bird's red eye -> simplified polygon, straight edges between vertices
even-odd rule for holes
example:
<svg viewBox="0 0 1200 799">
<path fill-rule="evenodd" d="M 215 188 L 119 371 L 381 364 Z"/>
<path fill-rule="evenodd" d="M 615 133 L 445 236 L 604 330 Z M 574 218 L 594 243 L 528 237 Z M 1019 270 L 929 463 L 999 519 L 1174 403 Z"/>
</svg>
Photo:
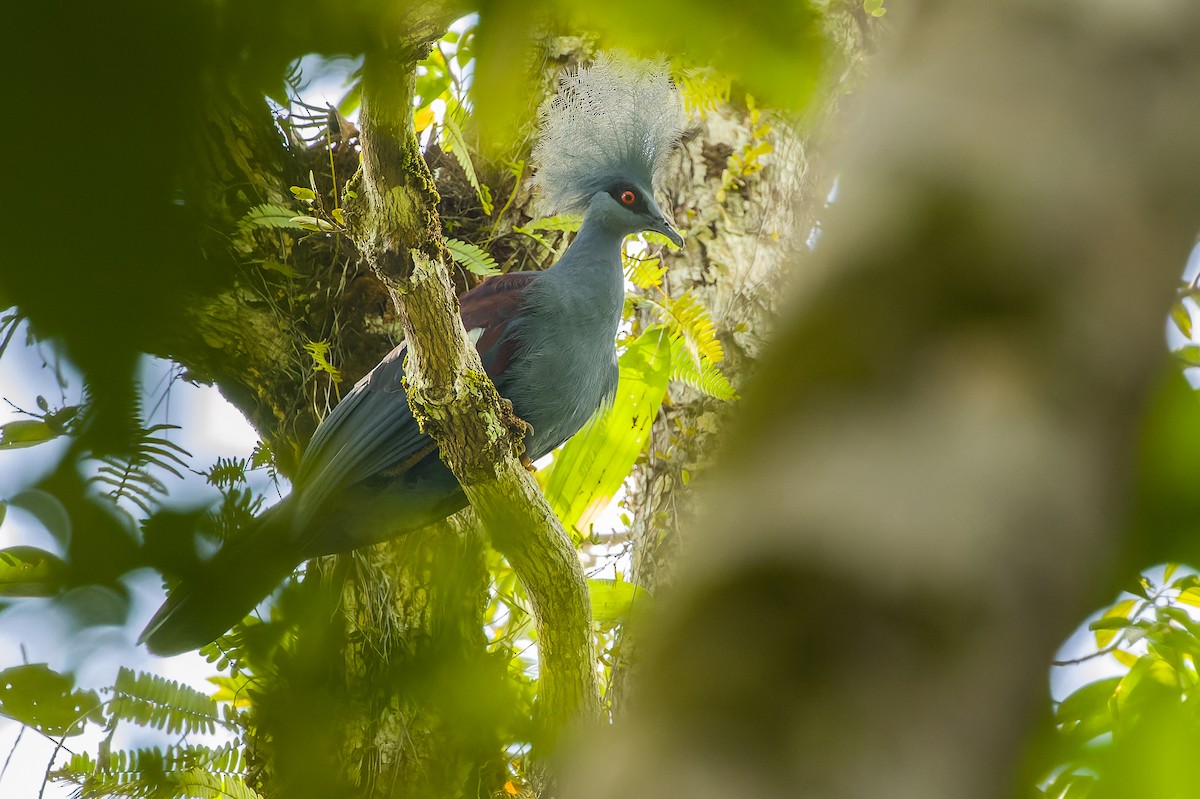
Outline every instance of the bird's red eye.
<svg viewBox="0 0 1200 799">
<path fill-rule="evenodd" d="M 636 201 L 636 196 L 634 192 L 630 190 L 625 190 L 620 196 L 621 202 L 626 205 L 631 205 Z"/>
</svg>

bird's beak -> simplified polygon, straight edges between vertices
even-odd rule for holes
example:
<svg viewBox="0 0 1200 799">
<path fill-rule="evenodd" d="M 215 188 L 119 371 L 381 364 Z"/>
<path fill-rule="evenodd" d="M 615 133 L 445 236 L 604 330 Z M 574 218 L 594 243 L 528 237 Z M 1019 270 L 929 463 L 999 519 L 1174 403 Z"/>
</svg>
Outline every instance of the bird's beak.
<svg viewBox="0 0 1200 799">
<path fill-rule="evenodd" d="M 678 248 L 683 248 L 684 244 L 683 236 L 667 221 L 666 216 L 658 207 L 657 204 L 651 201 L 649 210 L 654 220 L 647 229 L 660 233 L 665 236 Z"/>
<path fill-rule="evenodd" d="M 651 229 L 666 236 L 676 247 L 683 248 L 684 244 L 683 238 L 679 232 L 664 219 L 660 219 L 655 222 Z"/>
</svg>

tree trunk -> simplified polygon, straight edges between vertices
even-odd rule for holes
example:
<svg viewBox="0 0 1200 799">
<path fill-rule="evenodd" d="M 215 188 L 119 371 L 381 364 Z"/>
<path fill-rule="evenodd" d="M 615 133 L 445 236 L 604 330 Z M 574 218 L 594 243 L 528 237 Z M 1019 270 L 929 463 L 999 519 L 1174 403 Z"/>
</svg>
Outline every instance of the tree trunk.
<svg viewBox="0 0 1200 799">
<path fill-rule="evenodd" d="M 814 279 L 807 250 L 818 237 L 817 226 L 837 176 L 827 165 L 822 143 L 837 138 L 838 113 L 845 97 L 861 83 L 877 24 L 863 13 L 861 2 L 843 2 L 830 9 L 825 19 L 829 41 L 834 47 L 815 105 L 802 120 L 769 111 L 752 120 L 753 110 L 737 98 L 709 110 L 685 141 L 680 162 L 667 187 L 675 219 L 686 226 L 688 243 L 683 252 L 667 256 L 663 289 L 672 298 L 691 291 L 710 312 L 726 358 L 720 369 L 739 388 L 752 374 L 761 349 L 774 332 L 780 298 L 790 288 L 803 291 Z M 738 405 L 712 398 L 675 381 L 653 426 L 646 458 L 638 464 L 628 484 L 625 505 L 631 518 L 632 580 L 652 593 L 671 584 L 679 547 L 686 544 L 689 528 L 696 523 L 692 478 L 703 479 L 718 448 L 722 432 Z M 619 643 L 620 666 L 614 678 L 613 699 L 619 704 L 637 657 L 636 631 L 625 630 Z M 731 159 L 765 140 L 773 147 L 763 171 L 741 177 Z M 766 123 L 772 130 L 763 137 L 754 133 Z"/>
<path fill-rule="evenodd" d="M 748 387 L 729 449 L 714 475 L 672 593 L 660 602 L 638 690 L 606 746 L 591 749 L 572 792 L 576 797 L 631 796 L 995 797 L 1013 795 L 1034 722 L 1046 704 L 1047 663 L 1106 575 L 1126 515 L 1139 412 L 1166 359 L 1162 325 L 1200 216 L 1200 110 L 1199 7 L 1165 1 L 1140 6 L 1133 25 L 1124 4 L 1003 2 L 915 3 L 893 9 L 909 22 L 868 96 L 853 145 L 844 156 L 842 191 L 818 253 L 821 284 L 798 299 Z"/>
</svg>

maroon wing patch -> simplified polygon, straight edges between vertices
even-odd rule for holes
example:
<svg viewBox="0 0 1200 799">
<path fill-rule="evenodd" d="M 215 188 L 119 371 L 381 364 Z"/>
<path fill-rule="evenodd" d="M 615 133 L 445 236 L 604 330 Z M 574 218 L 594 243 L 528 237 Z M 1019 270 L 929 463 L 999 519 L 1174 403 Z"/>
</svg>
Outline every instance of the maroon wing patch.
<svg viewBox="0 0 1200 799">
<path fill-rule="evenodd" d="M 475 343 L 486 371 L 493 380 L 502 375 L 517 351 L 519 342 L 516 336 L 507 335 L 511 322 L 518 317 L 530 286 L 542 273 L 536 272 L 517 272 L 491 278 L 460 297 L 462 321 L 467 331 L 482 328 L 482 333 Z"/>
</svg>

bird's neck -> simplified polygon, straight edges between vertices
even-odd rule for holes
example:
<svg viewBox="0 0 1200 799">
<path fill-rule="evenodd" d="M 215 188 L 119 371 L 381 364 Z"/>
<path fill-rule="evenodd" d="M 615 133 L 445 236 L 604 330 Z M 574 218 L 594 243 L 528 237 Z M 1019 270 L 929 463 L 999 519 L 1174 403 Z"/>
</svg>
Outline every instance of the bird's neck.
<svg viewBox="0 0 1200 799">
<path fill-rule="evenodd" d="M 577 234 L 559 263 L 570 268 L 580 261 L 595 263 L 600 257 L 619 266 L 622 242 L 627 234 L 607 224 L 603 214 L 593 209 L 589 209 L 584 218 Z M 586 268 L 581 265 L 576 268 Z"/>
<path fill-rule="evenodd" d="M 625 233 L 608 225 L 589 210 L 578 232 L 565 253 L 545 274 L 546 288 L 554 287 L 554 291 L 565 300 L 569 297 L 587 317 L 604 321 L 605 327 L 619 319 L 624 300 L 624 281 L 621 259 L 621 248 Z"/>
</svg>

